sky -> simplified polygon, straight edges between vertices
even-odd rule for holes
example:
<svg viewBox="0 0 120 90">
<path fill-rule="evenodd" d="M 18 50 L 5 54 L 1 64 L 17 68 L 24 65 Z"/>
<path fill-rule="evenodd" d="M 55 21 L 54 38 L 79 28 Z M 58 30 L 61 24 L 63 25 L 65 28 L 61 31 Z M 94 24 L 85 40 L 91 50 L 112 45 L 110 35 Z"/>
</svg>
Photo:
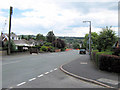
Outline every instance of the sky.
<svg viewBox="0 0 120 90">
<path fill-rule="evenodd" d="M 91 21 L 92 23 L 92 32 L 96 32 L 98 33 L 104 28 L 107 26 L 109 27 L 112 26 L 113 31 L 115 31 L 117 36 L 118 32 L 118 0 L 99 0 L 99 2 L 96 0 L 3 0 L 1 4 L 0 2 L 0 32 L 3 31 L 4 33 L 8 33 L 9 17 L 9 9 L 11 5 L 13 8 L 11 32 L 13 32 L 19 35 L 23 34 L 24 35 L 35 35 L 39 33 L 44 35 L 46 36 L 49 31 L 53 30 L 55 36 L 66 36 L 83 37 L 86 35 L 85 34 L 89 33 L 89 23 L 83 23 L 83 21 Z M 6 22 L 6 26 L 5 24 Z"/>
</svg>

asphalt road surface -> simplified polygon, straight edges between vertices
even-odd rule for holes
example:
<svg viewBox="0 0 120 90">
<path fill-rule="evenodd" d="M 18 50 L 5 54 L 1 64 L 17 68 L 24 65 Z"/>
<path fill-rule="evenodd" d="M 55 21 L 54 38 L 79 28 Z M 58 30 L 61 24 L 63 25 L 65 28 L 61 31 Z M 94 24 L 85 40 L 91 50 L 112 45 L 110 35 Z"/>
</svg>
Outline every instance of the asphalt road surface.
<svg viewBox="0 0 120 90">
<path fill-rule="evenodd" d="M 63 64 L 74 60 L 81 57 L 77 50 L 73 50 L 71 51 L 64 52 L 52 53 L 36 54 L 29 55 L 31 54 L 19 55 L 7 56 L 3 57 L 2 64 L 2 87 L 5 88 L 103 88 L 103 87 L 90 83 L 79 80 L 67 75 L 61 71 L 60 72 L 59 67 Z"/>
</svg>

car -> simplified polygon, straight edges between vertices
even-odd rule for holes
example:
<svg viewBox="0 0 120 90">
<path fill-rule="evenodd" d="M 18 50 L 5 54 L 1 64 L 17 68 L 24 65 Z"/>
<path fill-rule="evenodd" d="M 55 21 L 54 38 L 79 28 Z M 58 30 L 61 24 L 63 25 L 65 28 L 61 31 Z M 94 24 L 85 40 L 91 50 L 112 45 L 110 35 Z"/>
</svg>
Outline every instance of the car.
<svg viewBox="0 0 120 90">
<path fill-rule="evenodd" d="M 39 54 L 37 53 L 39 53 L 39 49 L 35 47 L 31 47 L 30 50 L 30 54 L 35 53 Z"/>
<path fill-rule="evenodd" d="M 86 54 L 86 50 L 84 49 L 80 49 L 79 54 Z"/>
</svg>

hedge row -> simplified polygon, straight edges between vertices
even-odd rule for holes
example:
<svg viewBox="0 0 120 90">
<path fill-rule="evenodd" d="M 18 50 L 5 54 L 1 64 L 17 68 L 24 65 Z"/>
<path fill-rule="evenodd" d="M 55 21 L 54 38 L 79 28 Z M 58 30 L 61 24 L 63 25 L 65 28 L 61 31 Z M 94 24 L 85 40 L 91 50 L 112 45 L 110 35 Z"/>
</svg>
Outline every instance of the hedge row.
<svg viewBox="0 0 120 90">
<path fill-rule="evenodd" d="M 119 72 L 120 74 L 120 56 L 118 56 L 112 55 L 112 52 L 101 52 L 96 51 L 92 52 L 92 59 L 96 66 L 101 70 L 103 70 L 115 72 Z"/>
<path fill-rule="evenodd" d="M 101 56 L 100 54 L 99 61 L 99 69 L 104 70 L 115 72 L 116 72 L 120 73 L 120 57 L 119 56 L 111 55 L 106 55 L 102 54 Z"/>
</svg>

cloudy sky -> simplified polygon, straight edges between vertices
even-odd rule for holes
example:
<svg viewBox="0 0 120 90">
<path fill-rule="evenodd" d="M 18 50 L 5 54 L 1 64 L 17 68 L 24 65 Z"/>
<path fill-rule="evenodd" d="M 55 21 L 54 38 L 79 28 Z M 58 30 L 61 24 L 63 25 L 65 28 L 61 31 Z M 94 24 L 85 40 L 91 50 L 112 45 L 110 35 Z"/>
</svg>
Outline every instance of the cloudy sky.
<svg viewBox="0 0 120 90">
<path fill-rule="evenodd" d="M 118 29 L 118 1 L 116 0 L 101 0 L 98 2 L 95 0 L 50 0 L 7 0 L 3 0 L 1 4 L 0 2 L 0 31 L 7 32 L 8 32 L 9 16 L 9 9 L 11 5 L 13 7 L 12 22 L 12 26 L 11 31 L 14 32 L 19 35 L 22 34 L 26 35 L 31 34 L 35 35 L 39 33 L 45 35 L 49 32 L 47 31 L 51 31 L 52 29 L 56 36 L 73 36 L 84 37 L 87 32 L 88 34 L 89 30 L 89 23 L 83 23 L 83 21 L 88 20 L 92 22 L 92 32 L 98 32 L 102 30 L 105 26 L 112 26 L 112 28 L 116 33 L 117 35 Z M 6 27 L 5 24 L 5 19 L 6 21 Z"/>
</svg>

